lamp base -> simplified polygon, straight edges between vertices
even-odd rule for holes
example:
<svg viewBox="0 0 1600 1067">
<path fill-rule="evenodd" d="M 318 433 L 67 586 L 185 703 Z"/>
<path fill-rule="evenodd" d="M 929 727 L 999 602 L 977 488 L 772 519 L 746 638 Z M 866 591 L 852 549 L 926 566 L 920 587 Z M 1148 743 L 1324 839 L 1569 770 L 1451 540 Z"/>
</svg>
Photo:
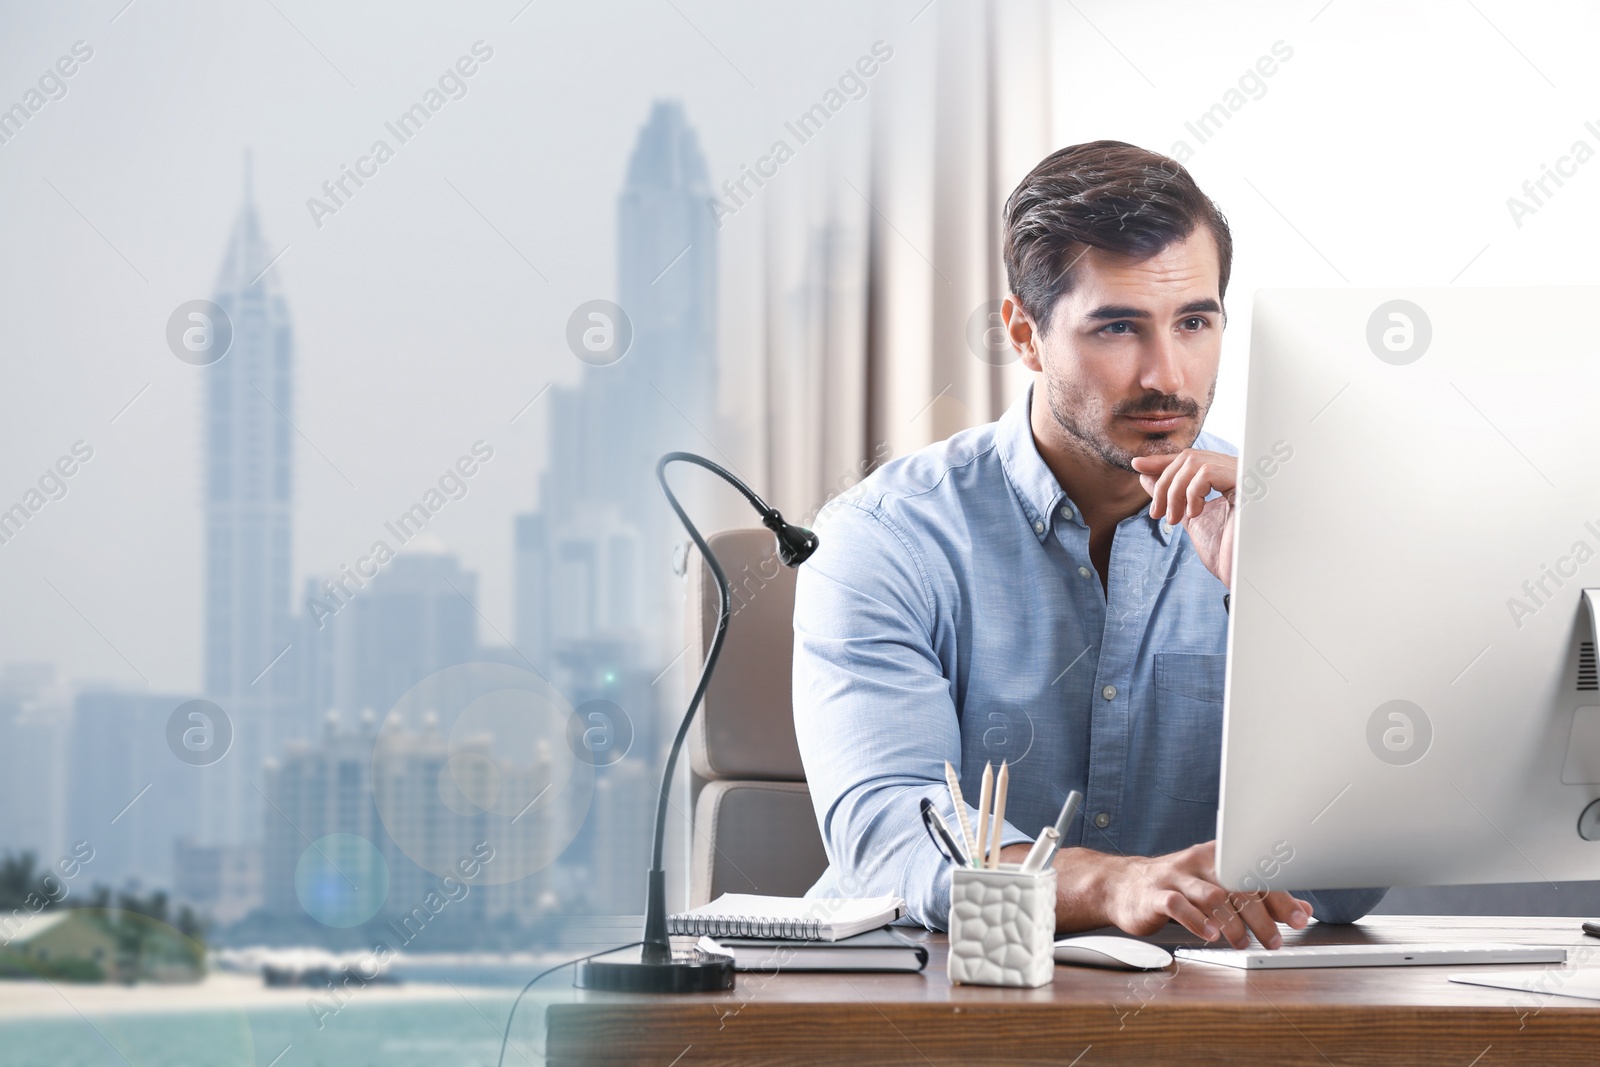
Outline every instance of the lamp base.
<svg viewBox="0 0 1600 1067">
<path fill-rule="evenodd" d="M 642 959 L 642 949 L 633 949 L 587 960 L 578 966 L 574 982 L 575 987 L 601 991 L 631 993 L 696 993 L 726 991 L 734 988 L 734 961 L 729 957 L 704 952 L 698 949 L 674 953 L 671 961 L 647 962 Z"/>
</svg>

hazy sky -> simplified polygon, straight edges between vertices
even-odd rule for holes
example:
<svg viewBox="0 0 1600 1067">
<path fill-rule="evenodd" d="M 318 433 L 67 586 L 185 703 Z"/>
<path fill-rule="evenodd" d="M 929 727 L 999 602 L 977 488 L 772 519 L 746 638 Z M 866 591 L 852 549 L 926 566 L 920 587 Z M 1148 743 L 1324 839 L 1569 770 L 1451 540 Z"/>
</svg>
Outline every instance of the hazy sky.
<svg viewBox="0 0 1600 1067">
<path fill-rule="evenodd" d="M 13 103 L 80 40 L 94 53 L 0 153 L 0 291 L 6 387 L 0 394 L 0 506 L 10 506 L 80 439 L 95 455 L 0 553 L 0 660 L 54 659 L 75 674 L 191 691 L 198 685 L 201 647 L 200 370 L 177 361 L 164 344 L 167 317 L 180 302 L 210 295 L 241 198 L 241 155 L 253 150 L 256 197 L 268 246 L 287 250 L 272 271 L 296 331 L 294 571 L 322 573 L 354 560 L 477 439 L 491 441 L 496 456 L 430 527 L 481 576 L 480 605 L 499 630 L 511 635 L 511 515 L 532 507 L 548 429 L 539 404 L 510 421 L 548 382 L 575 382 L 581 366 L 562 342 L 568 313 L 583 300 L 614 296 L 615 203 L 627 156 L 654 98 L 682 99 L 718 181 L 771 141 L 771 128 L 872 43 L 859 21 L 811 4 L 788 15 L 700 5 L 523 2 L 435 5 L 266 3 L 202 5 L 115 4 L 9 8 L 0 37 L 0 101 Z M 380 138 L 397 143 L 384 129 L 479 40 L 494 51 L 454 98 L 333 216 L 315 225 L 305 201 Z"/>
<path fill-rule="evenodd" d="M 511 515 L 532 507 L 548 429 L 539 405 L 510 421 L 548 382 L 575 382 L 581 367 L 562 341 L 568 313 L 581 301 L 614 295 L 615 202 L 628 152 L 655 97 L 682 99 L 718 183 L 764 152 L 784 120 L 805 107 L 880 35 L 908 54 L 932 45 L 924 3 L 774 5 L 655 0 L 610 4 L 548 0 L 416 5 L 259 0 L 214 4 L 111 0 L 84 5 L 9 5 L 0 16 L 0 108 L 20 100 L 81 40 L 94 53 L 0 152 L 0 509 L 17 501 L 79 439 L 95 454 L 0 554 L 0 660 L 53 659 L 74 675 L 184 691 L 199 686 L 201 645 L 200 372 L 171 355 L 163 331 L 177 304 L 210 295 L 241 197 L 241 153 L 253 149 L 258 207 L 296 330 L 294 571 L 322 573 L 352 560 L 479 438 L 497 455 L 431 526 L 480 578 L 480 606 L 504 634 L 511 630 Z M 1583 138 L 1596 148 L 1592 18 L 1576 3 L 1395 5 L 1376 1 L 1136 5 L 1080 0 L 1055 4 L 1048 29 L 1003 18 L 1000 55 L 1020 36 L 1049 31 L 1058 60 L 1050 85 L 1059 144 L 1110 136 L 1166 151 L 1280 39 L 1294 52 L 1188 165 L 1235 226 L 1236 257 L 1218 398 L 1208 428 L 1239 440 L 1251 293 L 1262 285 L 1591 283 L 1600 163 L 1585 161 L 1535 214 L 1514 222 L 1506 201 Z M 466 86 L 335 215 L 316 228 L 305 204 L 480 39 L 495 51 Z M 741 212 L 723 228 L 723 407 L 741 386 L 736 249 L 752 249 L 760 212 Z"/>
</svg>

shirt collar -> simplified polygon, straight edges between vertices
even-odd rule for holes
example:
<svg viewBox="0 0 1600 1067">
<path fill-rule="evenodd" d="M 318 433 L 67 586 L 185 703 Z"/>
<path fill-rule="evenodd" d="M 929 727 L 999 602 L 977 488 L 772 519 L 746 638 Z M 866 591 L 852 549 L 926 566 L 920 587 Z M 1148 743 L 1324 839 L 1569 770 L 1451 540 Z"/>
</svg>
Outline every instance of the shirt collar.
<svg viewBox="0 0 1600 1067">
<path fill-rule="evenodd" d="M 1060 486 L 1055 476 L 1039 454 L 1032 432 L 1030 415 L 1034 386 L 1031 382 L 1020 398 L 1001 417 L 996 425 L 996 446 L 1002 467 L 1033 534 L 1041 544 L 1050 534 L 1055 520 L 1067 521 L 1087 530 L 1081 511 Z M 1142 514 L 1152 533 L 1163 544 L 1169 544 L 1179 530 L 1161 520 L 1153 520 L 1145 510 Z M 1070 508 L 1070 517 L 1060 512 L 1063 506 Z"/>
</svg>

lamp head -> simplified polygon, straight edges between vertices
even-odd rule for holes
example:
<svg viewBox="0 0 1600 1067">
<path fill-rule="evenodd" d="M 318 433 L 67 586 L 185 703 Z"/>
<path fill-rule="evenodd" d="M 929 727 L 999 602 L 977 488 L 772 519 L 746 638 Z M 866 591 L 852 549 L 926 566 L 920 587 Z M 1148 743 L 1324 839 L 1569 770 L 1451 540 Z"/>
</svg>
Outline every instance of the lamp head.
<svg viewBox="0 0 1600 1067">
<path fill-rule="evenodd" d="M 761 515 L 763 524 L 775 534 L 779 558 L 787 567 L 797 567 L 811 557 L 819 545 L 817 535 L 811 530 L 786 522 L 776 509 L 770 509 Z"/>
</svg>

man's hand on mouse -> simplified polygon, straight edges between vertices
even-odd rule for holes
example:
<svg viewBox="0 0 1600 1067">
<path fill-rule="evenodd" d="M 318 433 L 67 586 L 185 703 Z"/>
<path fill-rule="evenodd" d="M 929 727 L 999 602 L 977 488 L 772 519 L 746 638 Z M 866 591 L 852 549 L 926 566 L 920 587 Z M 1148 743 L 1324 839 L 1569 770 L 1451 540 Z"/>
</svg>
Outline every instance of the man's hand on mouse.
<svg viewBox="0 0 1600 1067">
<path fill-rule="evenodd" d="M 1276 923 L 1283 922 L 1295 929 L 1305 928 L 1312 914 L 1312 904 L 1279 890 L 1251 894 L 1228 891 L 1216 882 L 1214 840 L 1157 857 L 1109 856 L 1109 884 L 1104 886 L 1106 915 L 1110 923 L 1137 937 L 1156 933 L 1171 919 L 1210 942 L 1222 936 L 1235 948 L 1247 948 L 1251 932 L 1264 947 L 1275 950 L 1282 944 Z"/>
<path fill-rule="evenodd" d="M 1236 457 L 1222 453 L 1190 448 L 1176 453 L 1134 457 L 1131 461 L 1139 475 L 1141 486 L 1151 495 L 1150 516 L 1187 529 L 1201 562 L 1226 586 L 1232 588 L 1233 520 L 1238 466 Z M 1208 502 L 1206 497 L 1214 488 L 1220 494 Z"/>
</svg>

